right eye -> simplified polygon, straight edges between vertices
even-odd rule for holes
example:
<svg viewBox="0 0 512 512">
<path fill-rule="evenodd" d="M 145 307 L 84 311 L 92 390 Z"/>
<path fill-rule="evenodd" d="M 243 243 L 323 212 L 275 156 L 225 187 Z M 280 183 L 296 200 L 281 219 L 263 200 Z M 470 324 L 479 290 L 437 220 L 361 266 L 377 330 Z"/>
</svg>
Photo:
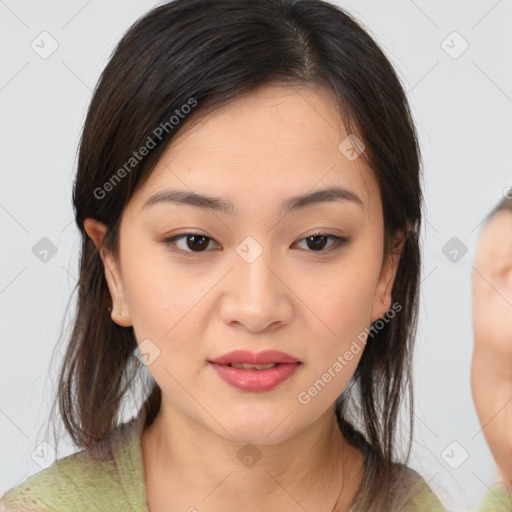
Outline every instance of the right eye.
<svg viewBox="0 0 512 512">
<path fill-rule="evenodd" d="M 198 233 L 184 233 L 162 240 L 169 248 L 175 252 L 184 254 L 188 256 L 197 253 L 207 252 L 206 250 L 213 239 L 202 234 Z M 181 247 L 177 243 L 184 241 Z"/>
</svg>

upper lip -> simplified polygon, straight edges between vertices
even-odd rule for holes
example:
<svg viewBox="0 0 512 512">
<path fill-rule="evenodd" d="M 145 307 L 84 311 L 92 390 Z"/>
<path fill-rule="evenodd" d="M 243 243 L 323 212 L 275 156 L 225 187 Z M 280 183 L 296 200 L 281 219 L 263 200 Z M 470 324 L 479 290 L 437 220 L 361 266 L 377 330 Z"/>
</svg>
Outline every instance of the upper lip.
<svg viewBox="0 0 512 512">
<path fill-rule="evenodd" d="M 225 354 L 217 358 L 210 360 L 210 362 L 218 364 L 241 363 L 254 364 L 254 365 L 274 363 L 296 363 L 300 362 L 298 359 L 291 355 L 280 351 L 272 350 L 263 351 L 258 353 L 244 350 L 236 350 Z"/>
</svg>

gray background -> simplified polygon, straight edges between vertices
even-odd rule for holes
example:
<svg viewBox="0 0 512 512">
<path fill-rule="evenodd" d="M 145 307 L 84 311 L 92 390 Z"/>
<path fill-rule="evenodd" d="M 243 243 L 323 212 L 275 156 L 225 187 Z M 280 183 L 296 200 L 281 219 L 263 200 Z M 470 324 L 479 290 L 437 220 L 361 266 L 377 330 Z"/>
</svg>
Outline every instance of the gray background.
<svg viewBox="0 0 512 512">
<path fill-rule="evenodd" d="M 480 222 L 512 183 L 510 166 L 512 141 L 512 1 L 496 1 L 356 0 L 338 2 L 365 25 L 396 67 L 408 93 L 421 141 L 424 165 L 425 227 L 422 240 L 424 259 L 419 332 L 415 352 L 415 433 L 411 466 L 421 473 L 449 510 L 474 510 L 498 476 L 479 424 L 470 392 L 470 366 L 472 349 L 470 275 Z M 0 224 L 4 239 L 0 272 L 1 332 L 2 336 L 0 424 L 1 444 L 0 494 L 52 462 L 52 449 L 31 453 L 43 441 L 49 406 L 55 388 L 56 368 L 62 354 L 62 342 L 51 360 L 63 326 L 67 330 L 66 306 L 77 277 L 79 240 L 72 216 L 71 197 L 77 143 L 94 86 L 114 47 L 125 30 L 157 1 L 50 1 L 0 0 L 0 36 L 2 63 L 0 70 L 1 152 Z M 43 261 L 36 254 L 53 243 L 57 252 Z M 30 45 L 47 52 L 57 43 L 57 49 L 44 59 Z M 70 447 L 58 456 L 75 451 Z"/>
</svg>

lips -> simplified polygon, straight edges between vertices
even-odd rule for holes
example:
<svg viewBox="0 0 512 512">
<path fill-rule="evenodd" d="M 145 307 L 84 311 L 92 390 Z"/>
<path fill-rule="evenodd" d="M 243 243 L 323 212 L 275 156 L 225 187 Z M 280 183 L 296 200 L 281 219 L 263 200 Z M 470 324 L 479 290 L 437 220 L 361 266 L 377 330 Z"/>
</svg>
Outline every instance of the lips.
<svg viewBox="0 0 512 512">
<path fill-rule="evenodd" d="M 277 365 L 282 364 L 287 364 L 300 363 L 299 359 L 289 354 L 279 351 L 273 350 L 269 350 L 257 353 L 249 351 L 240 350 L 236 350 L 223 355 L 217 358 L 210 360 L 209 362 L 217 364 L 235 366 L 233 367 L 244 368 L 244 365 L 250 365 L 250 367 L 256 367 L 260 365 L 268 365 L 273 364 Z"/>
<path fill-rule="evenodd" d="M 209 366 L 227 383 L 231 386 L 247 392 L 262 392 L 269 391 L 277 387 L 282 383 L 291 378 L 302 365 L 299 362 L 295 363 L 279 363 L 271 369 L 241 369 L 223 364 L 209 363 Z"/>
</svg>

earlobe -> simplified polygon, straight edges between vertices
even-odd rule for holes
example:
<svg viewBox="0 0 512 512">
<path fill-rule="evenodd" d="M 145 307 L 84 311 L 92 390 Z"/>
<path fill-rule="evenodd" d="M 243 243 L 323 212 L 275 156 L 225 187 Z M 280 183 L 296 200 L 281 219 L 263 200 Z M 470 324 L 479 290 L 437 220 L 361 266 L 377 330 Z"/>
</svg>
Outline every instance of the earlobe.
<svg viewBox="0 0 512 512">
<path fill-rule="evenodd" d="M 132 325 L 125 299 L 121 276 L 118 271 L 116 262 L 114 260 L 112 253 L 106 253 L 103 259 L 105 270 L 105 276 L 109 289 L 112 300 L 112 305 L 109 309 L 112 320 L 120 326 L 127 327 Z"/>
<path fill-rule="evenodd" d="M 125 299 L 121 276 L 119 271 L 118 266 L 113 254 L 102 246 L 104 238 L 107 232 L 107 228 L 103 223 L 92 218 L 87 218 L 84 222 L 84 228 L 88 235 L 93 241 L 97 250 L 98 250 L 104 266 L 105 276 L 112 301 L 113 306 L 109 308 L 112 320 L 120 326 L 127 327 L 132 325 Z"/>
</svg>

